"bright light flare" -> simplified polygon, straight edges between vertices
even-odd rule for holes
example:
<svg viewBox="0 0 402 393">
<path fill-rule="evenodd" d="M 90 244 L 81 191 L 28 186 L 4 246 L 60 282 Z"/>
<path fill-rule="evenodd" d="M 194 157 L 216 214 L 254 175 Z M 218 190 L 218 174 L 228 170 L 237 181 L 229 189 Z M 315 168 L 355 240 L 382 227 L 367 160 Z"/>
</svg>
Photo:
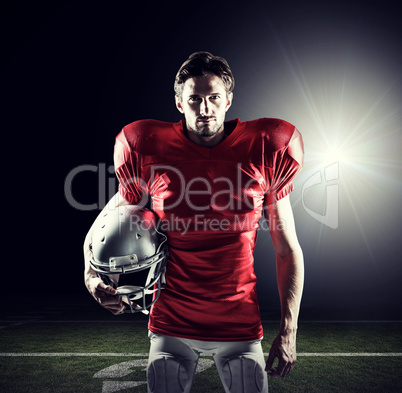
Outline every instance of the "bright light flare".
<svg viewBox="0 0 402 393">
<path fill-rule="evenodd" d="M 364 263 L 371 260 L 378 269 L 378 261 L 392 249 L 393 233 L 401 231 L 402 213 L 400 202 L 402 190 L 402 156 L 400 152 L 402 144 L 402 81 L 400 69 L 363 47 L 353 48 L 340 40 L 332 43 L 334 47 L 330 53 L 326 48 L 309 48 L 305 45 L 285 48 L 280 37 L 276 36 L 282 59 L 275 68 L 271 65 L 275 72 L 265 86 L 266 70 L 260 72 L 257 87 L 262 95 L 248 105 L 254 110 L 245 113 L 242 117 L 247 119 L 267 116 L 276 117 L 290 121 L 301 131 L 305 145 L 305 166 L 295 181 L 295 191 L 292 196 L 295 213 L 303 224 L 302 236 L 319 250 L 325 250 L 326 256 L 346 253 L 348 249 L 359 256 L 353 263 Z M 329 225 L 328 217 L 334 217 L 335 213 L 338 218 Z M 317 228 L 320 233 L 317 240 Z M 396 259 L 394 255 L 387 256 Z"/>
<path fill-rule="evenodd" d="M 340 147 L 333 147 L 326 149 L 328 150 L 323 149 L 321 161 L 321 165 L 324 167 L 336 162 L 340 164 L 351 163 L 354 161 L 354 157 L 357 157 L 354 153 L 353 149 L 348 149 Z"/>
<path fill-rule="evenodd" d="M 338 148 L 332 148 L 334 149 L 330 149 L 326 155 L 326 161 L 330 162 L 342 162 L 347 160 L 347 158 L 342 149 Z"/>
</svg>

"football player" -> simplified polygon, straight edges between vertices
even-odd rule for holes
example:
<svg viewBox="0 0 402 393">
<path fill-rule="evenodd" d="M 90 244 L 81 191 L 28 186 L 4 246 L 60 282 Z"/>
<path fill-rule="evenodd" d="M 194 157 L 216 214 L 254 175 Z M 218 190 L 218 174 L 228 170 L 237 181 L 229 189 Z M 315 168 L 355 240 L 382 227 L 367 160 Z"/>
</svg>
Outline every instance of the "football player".
<svg viewBox="0 0 402 393">
<path fill-rule="evenodd" d="M 149 335 L 151 342 L 147 375 L 149 392 L 189 392 L 201 352 L 213 356 L 226 393 L 268 392 L 267 373 L 274 377 L 285 377 L 292 369 L 296 360 L 296 331 L 304 278 L 303 255 L 296 234 L 289 194 L 293 189 L 293 181 L 303 164 L 303 144 L 301 134 L 292 124 L 279 119 L 265 118 L 252 121 L 224 120 L 233 100 L 234 78 L 226 60 L 206 52 L 196 52 L 185 61 L 177 73 L 174 86 L 176 107 L 185 116 L 178 124 L 145 119 L 129 124 L 117 135 L 114 154 L 116 173 L 120 183 L 118 193 L 105 209 L 121 204 L 150 206 L 160 220 L 160 228 L 168 237 L 169 255 L 166 266 L 166 285 L 159 298 L 152 306 L 149 318 Z M 261 343 L 263 333 L 256 293 L 256 277 L 253 266 L 253 254 L 258 230 L 264 211 L 276 253 L 277 280 L 281 306 L 281 325 L 265 363 Z M 115 314 L 121 313 L 126 307 L 114 288 L 103 282 L 90 266 L 92 227 L 88 233 L 84 247 L 86 264 L 85 280 L 88 290 L 101 305 Z"/>
</svg>

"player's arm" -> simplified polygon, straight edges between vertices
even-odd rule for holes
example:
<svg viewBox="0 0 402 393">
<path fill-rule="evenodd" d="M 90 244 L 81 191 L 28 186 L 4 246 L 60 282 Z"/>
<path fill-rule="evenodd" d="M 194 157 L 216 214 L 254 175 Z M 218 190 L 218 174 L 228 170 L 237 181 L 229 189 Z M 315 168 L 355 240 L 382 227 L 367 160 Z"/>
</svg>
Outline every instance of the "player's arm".
<svg viewBox="0 0 402 393">
<path fill-rule="evenodd" d="M 92 268 L 90 263 L 91 255 L 90 247 L 92 242 L 92 237 L 97 220 L 99 220 L 102 215 L 102 213 L 109 209 L 113 209 L 120 206 L 129 204 L 120 195 L 119 193 L 116 193 L 104 208 L 95 220 L 88 232 L 85 239 L 83 248 L 85 264 L 84 275 L 85 284 L 88 290 L 98 303 L 110 311 L 114 314 L 119 314 L 125 309 L 120 296 L 116 295 L 116 290 L 112 287 L 106 284 L 98 277 L 96 272 Z"/>
<path fill-rule="evenodd" d="M 289 196 L 286 197 L 273 204 L 268 205 L 268 217 L 271 236 L 275 250 L 276 256 L 277 281 L 281 305 L 281 322 L 279 334 L 274 340 L 268 357 L 266 370 L 272 376 L 284 377 L 290 372 L 294 365 L 296 360 L 296 338 L 298 317 L 302 294 L 304 279 L 304 269 L 303 254 L 297 238 L 292 208 L 290 203 Z M 278 360 L 278 366 L 273 369 L 273 363 L 276 357 Z"/>
</svg>

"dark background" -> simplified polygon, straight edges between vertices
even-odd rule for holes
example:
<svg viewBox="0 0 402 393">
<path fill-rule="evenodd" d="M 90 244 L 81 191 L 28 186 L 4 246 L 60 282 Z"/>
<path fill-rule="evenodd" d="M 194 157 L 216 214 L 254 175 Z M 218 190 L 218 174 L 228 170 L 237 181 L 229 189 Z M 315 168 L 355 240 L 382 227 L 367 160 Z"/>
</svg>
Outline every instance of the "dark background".
<svg viewBox="0 0 402 393">
<path fill-rule="evenodd" d="M 61 1 L 50 3 L 16 1 L 1 11 L 2 59 L 1 63 L 2 87 L 3 184 L 2 190 L 4 218 L 1 299 L 4 307 L 22 299 L 27 306 L 41 295 L 50 302 L 57 298 L 64 304 L 90 299 L 83 283 L 82 243 L 89 227 L 103 205 L 116 190 L 117 180 L 111 172 L 114 138 L 123 126 L 137 119 L 152 118 L 175 122 L 181 119 L 173 100 L 173 79 L 182 62 L 194 51 L 205 50 L 227 58 L 235 77 L 234 103 L 226 117 L 247 120 L 259 117 L 279 117 L 294 123 L 303 134 L 306 152 L 305 168 L 297 180 L 291 198 L 294 208 L 300 242 L 304 250 L 306 270 L 305 288 L 301 319 L 401 319 L 401 261 L 399 248 L 401 235 L 401 125 L 401 58 L 399 5 L 395 2 L 315 1 L 253 1 L 233 2 L 85 2 Z M 313 219 L 301 201 L 303 183 L 318 171 L 323 171 L 326 151 L 334 139 L 348 141 L 349 161 L 339 162 L 339 226 L 331 228 Z M 273 249 L 267 231 L 261 231 L 255 255 L 261 310 L 276 319 L 279 310 Z M 324 214 L 326 191 L 323 184 L 308 201 L 310 209 Z M 96 206 L 86 210 L 76 204 Z"/>
</svg>

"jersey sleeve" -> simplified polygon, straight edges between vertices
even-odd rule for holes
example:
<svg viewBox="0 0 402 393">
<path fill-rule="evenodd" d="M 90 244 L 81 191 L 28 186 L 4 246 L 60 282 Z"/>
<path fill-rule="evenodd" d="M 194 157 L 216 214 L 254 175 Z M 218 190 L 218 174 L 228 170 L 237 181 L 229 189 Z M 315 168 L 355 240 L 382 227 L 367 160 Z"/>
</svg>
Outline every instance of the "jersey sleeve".
<svg viewBox="0 0 402 393">
<path fill-rule="evenodd" d="M 273 153 L 273 165 L 271 179 L 266 195 L 265 200 L 266 205 L 274 203 L 288 195 L 294 188 L 293 181 L 302 168 L 304 156 L 304 150 L 302 137 L 300 132 L 295 128 L 288 144 L 283 148 Z"/>
<path fill-rule="evenodd" d="M 114 162 L 116 175 L 119 181 L 119 191 L 122 197 L 129 203 L 135 205 L 145 204 L 146 203 L 145 199 L 147 194 L 147 188 L 145 183 L 141 178 L 141 174 L 140 161 L 138 155 L 130 146 L 127 140 L 123 129 L 117 136 L 116 138 L 114 150 Z"/>
</svg>

